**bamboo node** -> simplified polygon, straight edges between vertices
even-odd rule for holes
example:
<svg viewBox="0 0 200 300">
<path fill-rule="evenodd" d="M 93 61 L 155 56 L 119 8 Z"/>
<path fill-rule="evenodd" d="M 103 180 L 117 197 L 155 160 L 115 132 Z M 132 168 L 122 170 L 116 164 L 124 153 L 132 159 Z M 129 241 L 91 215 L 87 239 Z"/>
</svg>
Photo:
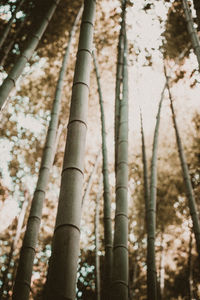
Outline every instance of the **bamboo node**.
<svg viewBox="0 0 200 300">
<path fill-rule="evenodd" d="M 115 216 L 115 217 L 122 216 L 126 217 L 128 220 L 128 218 L 127 214 L 123 213 L 117 213 Z"/>
<path fill-rule="evenodd" d="M 84 175 L 83 171 L 77 167 L 69 166 L 71 167 L 67 167 L 62 170 L 62 174 L 61 174 L 62 176 L 64 172 L 69 169 L 73 169 L 78 171 L 83 175 Z"/>
<path fill-rule="evenodd" d="M 126 245 L 122 244 L 118 244 L 113 246 L 113 250 L 115 250 L 117 248 L 123 248 L 127 250 L 128 253 L 128 247 Z"/>
<path fill-rule="evenodd" d="M 117 280 L 113 281 L 111 285 L 118 284 L 122 284 L 126 286 L 128 289 L 128 284 L 124 281 L 120 280 Z"/>
<path fill-rule="evenodd" d="M 56 227 L 54 231 L 54 233 L 59 229 L 62 227 L 72 227 L 78 230 L 80 234 L 80 228 L 77 226 L 73 224 L 69 223 L 64 223 L 62 224 L 61 224 L 57 226 Z"/>
</svg>

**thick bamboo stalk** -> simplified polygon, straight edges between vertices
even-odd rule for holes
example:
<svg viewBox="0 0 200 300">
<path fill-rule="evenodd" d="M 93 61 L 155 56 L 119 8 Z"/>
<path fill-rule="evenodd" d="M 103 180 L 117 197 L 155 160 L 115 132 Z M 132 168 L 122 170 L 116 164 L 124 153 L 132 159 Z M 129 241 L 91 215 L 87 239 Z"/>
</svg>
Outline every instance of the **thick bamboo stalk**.
<svg viewBox="0 0 200 300">
<path fill-rule="evenodd" d="M 36 248 L 39 231 L 40 224 L 42 213 L 43 204 L 45 197 L 45 193 L 46 189 L 49 179 L 50 170 L 52 166 L 55 154 L 55 144 L 58 124 L 60 104 L 62 93 L 63 86 L 63 82 L 67 67 L 67 64 L 69 60 L 69 55 L 70 47 L 75 30 L 81 14 L 81 10 L 76 19 L 69 37 L 68 45 L 65 52 L 57 86 L 51 115 L 51 119 L 47 133 L 46 142 L 44 150 L 37 184 L 32 202 L 26 230 L 20 255 L 20 258 L 15 282 L 13 294 L 13 299 L 18 299 L 22 300 L 29 299 L 30 286 L 32 273 L 33 264 Z"/>
<path fill-rule="evenodd" d="M 13 12 L 12 16 L 8 22 L 3 32 L 0 37 L 0 49 L 1 49 L 8 35 L 11 28 L 12 24 L 16 17 L 17 12 L 19 11 L 25 0 L 19 0 L 19 1 L 14 12 Z"/>
<path fill-rule="evenodd" d="M 199 71 L 200 69 L 200 44 L 196 29 L 195 29 L 191 14 L 191 12 L 188 4 L 188 0 L 182 0 L 184 10 L 186 18 L 188 31 L 190 35 L 192 44 L 192 46 L 196 55 L 199 67 Z"/>
<path fill-rule="evenodd" d="M 116 201 L 115 222 L 114 239 L 113 254 L 113 258 L 112 295 L 112 299 L 119 300 L 128 300 L 128 272 L 129 274 L 128 265 L 128 196 L 127 198 L 128 191 L 128 79 L 127 56 L 127 40 L 125 35 L 124 52 L 123 77 L 123 89 L 122 93 L 123 97 L 120 103 L 120 120 L 119 127 L 118 150 L 116 170 L 117 170 L 116 179 Z"/>
<path fill-rule="evenodd" d="M 4 81 L 0 88 L 0 110 L 2 109 L 7 98 L 12 88 L 16 86 L 16 82 L 20 75 L 21 75 L 26 64 L 29 60 L 33 54 L 35 49 L 37 46 L 41 38 L 51 19 L 57 7 L 60 0 L 53 0 L 37 29 L 34 33 L 30 34 L 30 38 L 28 40 L 24 50 L 11 70 L 7 77 Z"/>
<path fill-rule="evenodd" d="M 84 164 L 85 146 L 87 126 L 87 119 L 88 101 L 90 74 L 91 56 L 92 50 L 95 7 L 96 3 L 94 0 L 86 0 L 82 20 L 77 57 L 72 92 L 70 114 L 64 159 L 59 200 L 58 209 L 54 234 L 52 245 L 52 255 L 50 260 L 45 299 L 52 300 L 75 299 L 76 276 L 79 251 L 80 229 L 82 198 Z"/>
<path fill-rule="evenodd" d="M 116 168 L 117 161 L 118 143 L 119 128 L 120 116 L 120 105 L 121 95 L 122 75 L 123 58 L 124 48 L 124 32 L 125 14 L 126 4 L 126 0 L 122 0 L 122 3 L 121 8 L 122 6 L 121 19 L 122 19 L 121 24 L 119 38 L 118 46 L 117 65 L 116 75 L 115 92 L 115 120 L 114 124 L 115 132 L 114 131 L 115 137 L 114 135 L 115 143 L 115 170 Z"/>
<path fill-rule="evenodd" d="M 96 203 L 95 218 L 95 256 L 95 277 L 96 295 L 96 299 L 99 300 L 101 299 L 100 282 L 100 260 L 98 252 L 99 250 L 99 204 L 101 196 L 102 190 L 102 178 L 99 183 L 99 188 L 96 199 Z"/>
<path fill-rule="evenodd" d="M 143 122 L 142 117 L 142 113 L 140 110 L 141 127 L 142 146 L 142 154 L 143 168 L 143 172 L 144 190 L 144 194 L 145 206 L 146 222 L 146 226 L 147 224 L 147 215 L 149 199 L 149 189 L 148 174 L 148 170 L 146 154 L 145 139 L 144 135 Z"/>
<path fill-rule="evenodd" d="M 104 285 L 103 289 L 104 289 L 103 295 L 105 300 L 109 298 L 110 289 L 111 285 L 112 271 L 112 231 L 111 208 L 110 191 L 109 180 L 108 160 L 107 156 L 106 135 L 105 117 L 103 103 L 103 97 L 101 87 L 99 71 L 98 64 L 96 58 L 95 52 L 93 50 L 93 58 L 95 69 L 97 81 L 99 97 L 99 101 L 101 114 L 101 123 L 102 145 L 102 160 L 103 169 L 102 167 L 103 179 L 103 187 L 104 209 L 104 236 L 105 258 L 105 264 Z"/>
<path fill-rule="evenodd" d="M 160 118 L 161 110 L 164 97 L 165 87 L 166 89 L 166 82 L 161 94 L 161 98 L 159 104 L 155 129 L 154 136 L 152 154 L 151 170 L 150 191 L 150 195 L 148 208 L 147 215 L 147 294 L 148 300 L 157 300 L 157 277 L 156 273 L 155 252 L 155 245 L 156 223 L 156 202 L 157 180 L 157 162 L 158 140 L 159 132 Z"/>
<path fill-rule="evenodd" d="M 179 133 L 178 126 L 176 119 L 176 116 L 173 104 L 173 101 L 170 89 L 168 79 L 167 81 L 167 87 L 169 96 L 171 112 L 172 112 L 172 118 L 173 124 L 175 131 L 177 145 L 183 176 L 184 182 L 185 184 L 186 194 L 188 201 L 190 213 L 193 225 L 193 229 L 195 237 L 196 243 L 196 247 L 199 258 L 200 260 L 200 226 L 198 212 L 196 205 L 196 203 L 189 172 L 187 163 L 182 144 L 181 138 Z"/>
</svg>

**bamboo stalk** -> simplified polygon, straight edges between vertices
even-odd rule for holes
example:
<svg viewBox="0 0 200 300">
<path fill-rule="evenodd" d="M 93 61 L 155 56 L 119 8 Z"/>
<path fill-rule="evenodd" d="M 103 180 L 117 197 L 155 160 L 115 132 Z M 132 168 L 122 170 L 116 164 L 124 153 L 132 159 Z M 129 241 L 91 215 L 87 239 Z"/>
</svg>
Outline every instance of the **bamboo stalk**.
<svg viewBox="0 0 200 300">
<path fill-rule="evenodd" d="M 177 145 L 183 176 L 184 182 L 185 184 L 186 194 L 188 201 L 190 213 L 193 225 L 193 229 L 195 237 L 196 243 L 196 247 L 199 259 L 200 259 L 200 229 L 199 218 L 197 209 L 196 204 L 196 202 L 193 190 L 190 176 L 186 158 L 184 152 L 181 139 L 179 132 L 178 125 L 176 120 L 176 116 L 173 104 L 173 101 L 169 85 L 169 79 L 166 74 L 166 72 L 165 71 L 167 85 L 168 93 L 169 94 L 170 106 L 172 114 L 172 118 L 173 124 L 175 131 Z"/>
<path fill-rule="evenodd" d="M 69 123 L 63 166 L 61 185 L 56 222 L 52 246 L 52 254 L 49 265 L 46 293 L 45 297 L 49 300 L 74 299 L 75 295 L 76 277 L 79 252 L 80 228 L 82 196 L 84 161 L 87 121 L 88 97 L 89 91 L 90 71 L 93 36 L 94 18 L 96 1 L 92 0 L 86 0 L 84 8 L 80 33 L 78 50 L 73 83 L 71 103 Z"/>
<path fill-rule="evenodd" d="M 105 266 L 104 279 L 105 277 L 104 284 L 103 288 L 104 290 L 103 294 L 105 300 L 109 298 L 111 284 L 112 272 L 112 230 L 111 209 L 110 190 L 109 179 L 108 160 L 107 155 L 106 136 L 105 117 L 103 103 L 103 97 L 101 87 L 99 71 L 98 65 L 96 57 L 95 51 L 93 51 L 93 58 L 96 75 L 98 88 L 99 97 L 99 101 L 101 114 L 101 124 L 102 146 L 102 160 L 103 169 L 102 167 L 103 179 L 103 187 L 104 209 L 104 236 L 105 258 Z"/>
<path fill-rule="evenodd" d="M 149 200 L 149 189 L 148 174 L 148 170 L 147 161 L 146 152 L 145 141 L 143 125 L 142 114 L 141 109 L 140 111 L 141 128 L 142 146 L 142 154 L 143 168 L 143 172 L 144 190 L 144 197 L 145 203 L 146 225 L 147 227 L 147 215 Z"/>
<path fill-rule="evenodd" d="M 157 180 L 157 162 L 158 140 L 159 132 L 160 118 L 161 110 L 164 97 L 165 87 L 166 89 L 166 82 L 161 94 L 161 98 L 159 104 L 156 123 L 154 134 L 153 146 L 152 153 L 151 172 L 150 189 L 150 195 L 148 208 L 147 215 L 147 296 L 148 300 L 157 300 L 157 276 L 155 258 L 155 245 L 156 223 L 156 202 Z"/>
<path fill-rule="evenodd" d="M 190 7 L 189 9 L 188 1 L 186 0 L 182 0 L 184 10 L 186 18 L 187 25 L 188 31 L 189 33 L 191 38 L 192 46 L 196 55 L 199 67 L 200 70 L 200 44 L 196 29 L 195 29 L 191 14 Z"/>
<path fill-rule="evenodd" d="M 116 178 L 116 201 L 115 222 L 114 239 L 113 254 L 113 258 L 112 299 L 119 300 L 128 300 L 128 277 L 129 272 L 128 263 L 128 196 L 127 198 L 128 192 L 128 86 L 127 49 L 127 40 L 125 34 L 124 53 L 123 76 L 123 97 L 120 103 L 120 120 L 119 127 L 118 150 L 116 170 L 117 171 Z"/>
<path fill-rule="evenodd" d="M 12 24 L 16 17 L 17 12 L 19 11 L 25 0 L 19 0 L 19 3 L 18 3 L 14 12 L 12 15 L 12 16 L 8 22 L 4 30 L 2 35 L 0 37 L 0 49 L 1 49 L 10 31 Z"/>
<path fill-rule="evenodd" d="M 67 66 L 69 59 L 69 53 L 72 40 L 76 27 L 81 15 L 81 10 L 78 14 L 69 37 L 68 45 L 65 52 L 56 90 L 55 97 L 52 109 L 51 118 L 46 138 L 46 142 L 44 150 L 40 169 L 36 188 L 32 202 L 26 230 L 20 255 L 19 263 L 13 292 L 13 299 L 22 300 L 29 299 L 30 286 L 32 273 L 33 263 L 35 254 L 41 219 L 42 214 L 43 202 L 44 202 L 46 189 L 49 179 L 50 170 L 52 166 L 55 154 L 55 146 L 59 116 L 60 103 L 62 94 L 63 85 L 64 77 L 66 72 Z"/>
<path fill-rule="evenodd" d="M 13 68 L 11 70 L 7 77 L 4 81 L 0 88 L 0 110 L 2 110 L 5 102 L 12 88 L 16 86 L 16 82 L 20 75 L 21 75 L 26 64 L 32 56 L 41 38 L 51 19 L 60 1 L 61 0 L 53 0 L 37 29 L 34 33 L 30 34 L 30 38 L 28 40 L 24 50 L 21 54 Z"/>
</svg>

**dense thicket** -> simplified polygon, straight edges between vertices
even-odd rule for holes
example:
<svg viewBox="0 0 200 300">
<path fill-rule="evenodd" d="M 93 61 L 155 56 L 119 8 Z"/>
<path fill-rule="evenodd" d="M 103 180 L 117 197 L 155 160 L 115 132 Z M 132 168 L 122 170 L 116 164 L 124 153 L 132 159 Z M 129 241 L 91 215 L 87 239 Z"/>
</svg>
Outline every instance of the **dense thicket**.
<svg viewBox="0 0 200 300">
<path fill-rule="evenodd" d="M 154 292 L 149 288 L 149 299 L 167 299 L 200 299 L 199 264 L 192 224 L 181 168 L 171 116 L 168 96 L 163 93 L 163 105 L 160 117 L 159 139 L 157 159 L 152 164 L 153 169 L 157 163 L 157 184 L 151 179 L 152 200 L 147 197 L 151 191 L 148 185 L 153 140 L 158 104 L 164 81 L 163 62 L 172 70 L 170 87 L 174 99 L 173 104 L 177 113 L 176 118 L 179 125 L 197 209 L 196 217 L 199 218 L 200 163 L 199 70 L 188 28 L 182 1 L 128 1 L 86 0 L 87 14 L 96 1 L 95 23 L 93 28 L 90 17 L 85 13 L 84 21 L 72 40 L 70 59 L 65 77 L 57 135 L 56 151 L 45 197 L 40 229 L 36 248 L 29 245 L 35 254 L 29 299 L 43 299 L 45 294 L 47 299 L 75 298 L 80 299 L 107 299 L 109 289 L 113 295 L 110 299 L 147 299 L 147 214 L 152 215 L 153 235 L 149 230 L 148 239 L 153 241 L 153 269 Z M 26 63 L 20 78 L 16 83 L 1 114 L 0 137 L 0 268 L 0 294 L 2 299 L 11 299 L 23 239 L 30 209 L 30 204 L 37 182 L 46 135 L 51 116 L 51 110 L 63 56 L 74 21 L 83 1 L 60 0 L 57 8 L 30 60 Z M 23 1 L 0 51 L 0 78 L 1 84 L 25 49 L 31 34 L 40 23 L 51 3 L 46 0 L 36 1 Z M 2 0 L 0 10 L 0 33 L 2 33 L 21 0 Z M 199 1 L 188 1 L 192 14 L 192 21 L 199 37 Z M 96 47 L 96 59 L 98 63 L 98 90 L 94 65 L 86 72 L 92 49 Z M 143 115 L 142 133 L 145 138 L 146 156 L 142 155 L 139 114 L 139 105 Z M 85 138 L 87 118 L 87 129 L 85 154 L 78 159 L 81 150 L 79 138 Z M 68 287 L 57 268 L 65 270 Z M 94 217 L 97 199 L 96 236 L 96 246 Z M 126 1 L 126 32 L 123 6 Z M 106 134 L 107 150 L 105 152 L 105 136 L 101 137 L 101 131 Z M 56 222 L 57 205 L 60 197 L 58 218 Z M 129 90 L 129 114 L 126 104 Z M 80 30 L 85 31 L 81 38 L 78 46 Z M 80 173 L 81 181 L 72 179 Z M 102 171 L 104 175 L 104 184 L 101 188 Z M 103 151 L 102 163 L 99 151 L 102 147 Z M 50 260 L 53 234 L 53 255 Z M 112 250 L 114 254 L 114 270 L 112 263 Z M 63 183 L 60 191 L 61 172 Z M 72 133 L 72 127 L 80 128 Z M 84 101 L 89 98 L 88 108 Z M 94 28 L 93 46 L 91 37 Z M 127 55 L 126 51 L 126 37 L 128 42 Z M 129 135 L 126 129 L 129 120 Z M 88 92 L 89 76 L 91 88 Z M 113 282 L 110 289 L 111 272 Z M 78 187 L 75 193 L 74 181 Z M 83 98 L 79 97 L 83 89 Z M 66 137 L 68 141 L 65 152 Z M 73 81 L 74 70 L 76 74 Z"/>
</svg>

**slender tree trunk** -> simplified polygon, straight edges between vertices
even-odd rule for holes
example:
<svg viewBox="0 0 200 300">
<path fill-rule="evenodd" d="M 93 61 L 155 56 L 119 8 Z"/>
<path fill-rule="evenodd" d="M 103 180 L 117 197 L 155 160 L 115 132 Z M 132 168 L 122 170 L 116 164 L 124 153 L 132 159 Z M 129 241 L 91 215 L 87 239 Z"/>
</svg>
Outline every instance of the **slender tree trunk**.
<svg viewBox="0 0 200 300">
<path fill-rule="evenodd" d="M 32 36 L 28 40 L 24 50 L 20 56 L 16 63 L 4 81 L 0 88 L 0 110 L 2 109 L 5 102 L 10 92 L 15 85 L 17 80 L 22 73 L 23 70 L 26 64 L 29 60 L 33 54 L 35 49 L 37 46 L 42 36 L 52 17 L 57 7 L 60 0 L 54 0 L 49 7 L 42 21 L 36 31 L 32 34 L 29 35 Z"/>
<path fill-rule="evenodd" d="M 1 280 L 3 283 L 0 290 L 0 299 L 2 299 L 4 291 L 6 291 L 8 292 L 7 288 L 8 286 L 8 275 L 10 268 L 10 267 L 14 252 L 16 250 L 17 244 L 19 240 L 21 233 L 25 217 L 25 216 L 30 199 L 30 195 L 28 198 L 27 195 L 27 191 L 25 191 L 25 199 L 22 206 L 18 219 L 16 231 L 15 236 L 11 244 L 10 252 L 9 252 L 6 269 L 3 274 L 3 276 Z"/>
<path fill-rule="evenodd" d="M 176 138 L 180 161 L 186 190 L 186 195 L 188 200 L 190 213 L 193 225 L 193 229 L 195 237 L 196 242 L 196 246 L 199 259 L 200 259 L 200 228 L 198 212 L 197 210 L 195 198 L 192 186 L 187 163 L 182 144 L 181 139 L 179 132 L 174 108 L 173 103 L 173 101 L 170 89 L 168 79 L 167 81 L 167 85 L 169 96 L 171 112 L 172 112 L 172 119 L 175 131 Z"/>
<path fill-rule="evenodd" d="M 160 299 L 163 299 L 164 292 L 165 278 L 165 263 L 164 246 L 164 239 L 163 235 L 164 235 L 162 231 L 161 236 L 161 249 L 160 258 L 159 275 L 160 291 Z"/>
<path fill-rule="evenodd" d="M 188 300 L 190 300 L 194 299 L 193 296 L 193 284 L 192 267 L 192 241 L 193 243 L 192 234 L 192 230 L 190 233 L 189 247 L 188 260 Z"/>
<path fill-rule="evenodd" d="M 116 75 L 115 94 L 115 122 L 114 126 L 115 130 L 115 169 L 116 170 L 117 159 L 118 145 L 119 125 L 120 119 L 120 109 L 121 91 L 122 77 L 123 67 L 122 69 L 123 64 L 124 48 L 124 28 L 126 4 L 126 0 L 122 0 L 122 6 L 121 4 L 122 9 L 121 18 L 122 19 L 119 37 L 118 47 L 117 66 Z"/>
<path fill-rule="evenodd" d="M 13 22 L 16 17 L 17 12 L 19 11 L 25 0 L 19 0 L 15 10 L 12 15 L 12 16 L 8 22 L 3 32 L 0 37 L 0 48 L 1 50 L 2 46 L 4 43 L 8 35 L 11 28 Z"/>
<path fill-rule="evenodd" d="M 12 38 L 14 39 L 11 39 L 9 44 L 7 45 L 9 46 L 7 46 L 2 49 L 3 55 L 0 62 L 0 66 L 4 66 L 5 64 L 5 62 L 9 53 L 13 46 L 15 42 L 16 38 L 21 30 L 24 24 L 24 20 L 23 22 L 21 22 L 17 29 L 14 37 Z"/>
<path fill-rule="evenodd" d="M 143 167 L 143 171 L 144 189 L 144 195 L 145 203 L 146 225 L 147 227 L 147 215 L 149 200 L 149 190 L 148 173 L 148 168 L 147 164 L 146 151 L 145 142 L 143 126 L 142 114 L 140 111 L 141 124 L 141 128 L 142 146 L 142 155 Z"/>
<path fill-rule="evenodd" d="M 198 32 L 200 29 L 200 4 L 199 0 L 193 0 L 195 10 L 196 10 L 197 19 L 198 27 Z"/>
<path fill-rule="evenodd" d="M 85 3 L 81 27 L 77 57 L 73 84 L 71 104 L 67 138 L 64 158 L 58 209 L 54 234 L 52 245 L 52 254 L 49 266 L 46 294 L 46 299 L 51 300 L 75 299 L 75 293 L 77 266 L 79 251 L 80 226 L 82 199 L 83 176 L 85 147 L 87 123 L 87 114 L 91 58 L 93 38 L 93 34 L 95 7 L 96 2 L 93 0 L 86 0 Z"/>
<path fill-rule="evenodd" d="M 190 35 L 191 38 L 192 46 L 196 55 L 199 67 L 199 71 L 200 69 L 200 44 L 198 36 L 195 28 L 194 25 L 192 18 L 190 9 L 188 4 L 188 0 L 182 0 L 184 10 L 186 18 L 188 31 Z"/>
<path fill-rule="evenodd" d="M 65 53 L 62 66 L 60 73 L 51 115 L 51 119 L 47 135 L 46 140 L 42 161 L 38 178 L 37 186 L 33 198 L 29 217 L 21 251 L 19 263 L 13 292 L 13 299 L 17 299 L 22 300 L 29 299 L 30 286 L 32 273 L 33 264 L 36 248 L 37 241 L 39 232 L 40 223 L 42 214 L 43 203 L 45 198 L 45 193 L 49 178 L 50 170 L 52 166 L 54 158 L 55 152 L 55 144 L 58 124 L 60 103 L 62 94 L 63 82 L 66 71 L 69 58 L 69 54 L 71 42 L 78 22 L 80 18 L 80 12 L 77 17 L 73 26 L 71 34 L 69 38 L 68 46 Z"/>
<path fill-rule="evenodd" d="M 163 89 L 161 95 L 161 99 L 159 105 L 155 130 L 154 135 L 153 148 L 152 153 L 151 172 L 150 195 L 148 210 L 147 215 L 147 294 L 148 300 L 157 300 L 157 277 L 156 273 L 155 250 L 155 246 L 156 224 L 156 202 L 157 180 L 157 160 L 158 142 L 160 119 L 161 111 L 165 88 L 166 88 L 166 82 Z"/>
<path fill-rule="evenodd" d="M 94 179 L 94 177 L 97 171 L 98 166 L 99 166 L 101 154 L 101 151 L 99 151 L 99 153 L 97 155 L 94 166 L 89 178 L 86 189 L 85 190 L 82 201 L 82 206 L 88 198 L 90 193 L 91 189 Z"/>
<path fill-rule="evenodd" d="M 102 155 L 103 163 L 102 161 L 103 169 L 102 167 L 103 179 L 103 187 L 104 209 L 104 236 L 105 258 L 105 268 L 104 279 L 105 277 L 104 286 L 104 291 L 103 295 L 105 300 L 109 298 L 110 290 L 111 286 L 112 270 L 112 229 L 111 210 L 110 189 L 109 182 L 109 178 L 108 161 L 107 157 L 106 134 L 105 117 L 104 113 L 103 100 L 100 79 L 97 62 L 94 50 L 93 53 L 93 57 L 96 75 L 98 87 L 99 99 L 101 115 L 101 123 L 102 145 Z"/>
<path fill-rule="evenodd" d="M 128 267 L 128 201 L 127 197 L 128 189 L 128 79 L 127 56 L 127 40 L 125 35 L 124 52 L 123 79 L 123 98 L 120 103 L 120 116 L 119 129 L 118 148 L 117 163 L 116 168 L 117 172 L 116 177 L 116 200 L 115 223 L 114 237 L 113 256 L 113 269 L 112 290 L 113 294 L 112 299 L 119 300 L 128 300 L 128 277 L 129 272 Z"/>
<path fill-rule="evenodd" d="M 100 179 L 99 186 L 99 190 L 96 199 L 96 203 L 95 220 L 95 270 L 96 296 L 96 300 L 100 300 L 101 299 L 100 290 L 100 261 L 98 253 L 99 249 L 99 204 L 101 196 L 102 188 L 102 182 Z"/>
</svg>

